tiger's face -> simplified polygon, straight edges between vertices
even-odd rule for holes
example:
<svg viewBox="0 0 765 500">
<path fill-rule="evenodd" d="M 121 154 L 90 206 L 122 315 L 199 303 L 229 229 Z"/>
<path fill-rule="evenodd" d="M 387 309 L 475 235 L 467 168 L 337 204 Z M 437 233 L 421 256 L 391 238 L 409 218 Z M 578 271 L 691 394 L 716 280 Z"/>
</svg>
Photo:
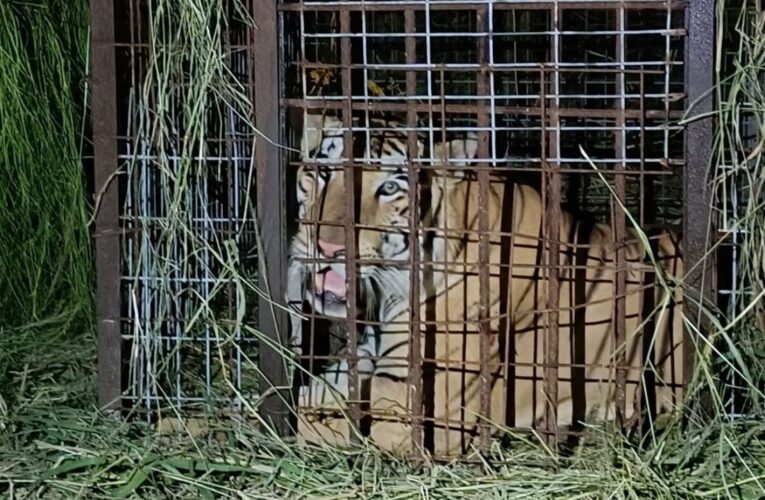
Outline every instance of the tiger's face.
<svg viewBox="0 0 765 500">
<path fill-rule="evenodd" d="M 345 221 L 347 216 L 353 218 L 347 200 L 348 193 L 354 188 L 346 183 L 343 162 L 349 155 L 344 156 L 342 124 L 336 117 L 307 115 L 301 147 L 302 157 L 314 164 L 300 166 L 297 177 L 297 197 L 300 221 L 297 235 L 292 241 L 290 258 L 310 259 L 314 262 L 304 262 L 302 266 L 305 288 L 304 299 L 310 303 L 315 311 L 328 316 L 347 317 L 346 248 Z M 369 165 L 364 168 L 355 167 L 354 176 L 361 185 L 359 220 L 355 222 L 358 229 L 359 295 L 369 300 L 375 296 L 374 287 L 400 289 L 405 294 L 408 286 L 406 268 L 409 257 L 410 242 L 408 229 L 410 201 L 407 168 L 406 134 L 389 131 L 372 132 L 369 143 Z M 422 154 L 423 146 L 418 142 L 418 157 Z"/>
</svg>

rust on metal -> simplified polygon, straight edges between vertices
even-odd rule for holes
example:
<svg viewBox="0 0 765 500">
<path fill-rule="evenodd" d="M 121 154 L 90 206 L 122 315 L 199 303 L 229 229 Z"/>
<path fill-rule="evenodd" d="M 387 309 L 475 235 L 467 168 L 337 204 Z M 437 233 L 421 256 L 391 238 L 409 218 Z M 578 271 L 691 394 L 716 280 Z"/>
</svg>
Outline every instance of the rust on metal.
<svg viewBox="0 0 765 500">
<path fill-rule="evenodd" d="M 544 83 L 546 78 L 541 78 L 540 100 L 547 106 L 546 101 L 550 100 L 548 113 L 551 118 L 550 122 L 555 129 L 543 133 L 546 143 L 543 147 L 543 154 L 554 159 L 548 162 L 543 177 L 543 206 L 544 214 L 543 221 L 544 275 L 546 279 L 546 299 L 544 353 L 544 362 L 547 366 L 544 370 L 544 423 L 548 445 L 555 450 L 558 441 L 557 428 L 557 420 L 559 345 L 559 308 L 560 220 L 561 214 L 560 203 L 561 183 L 559 157 L 559 131 L 560 121 L 558 113 L 559 105 L 556 97 L 548 97 Z M 560 12 L 556 5 L 553 11 L 552 27 L 555 31 L 559 31 L 559 18 Z M 559 35 L 554 37 L 552 51 L 556 61 L 560 57 Z M 553 73 L 551 82 L 554 94 L 558 94 L 559 77 L 558 73 Z"/>
<path fill-rule="evenodd" d="M 410 407 L 412 426 L 412 450 L 419 450 L 423 447 L 433 450 L 433 425 L 428 425 L 428 432 L 424 433 L 423 411 L 426 403 L 431 410 L 433 405 L 432 392 L 430 401 L 424 401 L 424 394 L 422 336 L 420 329 L 420 294 L 421 258 L 419 250 L 419 185 L 416 154 L 418 138 L 415 130 L 417 126 L 417 111 L 411 108 L 406 111 L 406 125 L 410 129 L 407 135 L 407 162 L 409 195 L 409 227 L 410 269 L 411 287 L 409 297 L 410 305 L 409 328 L 410 336 L 409 361 L 409 385 L 411 406 Z M 416 59 L 416 40 L 412 35 L 405 38 L 405 55 L 407 63 L 413 63 Z M 414 11 L 407 8 L 404 12 L 405 33 L 412 34 L 416 32 Z M 417 94 L 416 74 L 412 71 L 406 71 L 406 95 L 412 96 Z"/>
<path fill-rule="evenodd" d="M 627 372 L 626 361 L 627 356 L 626 349 L 626 276 L 625 265 L 626 261 L 625 232 L 626 217 L 624 211 L 619 203 L 624 203 L 625 198 L 625 176 L 614 176 L 614 195 L 615 199 L 612 203 L 612 224 L 614 232 L 614 238 L 616 269 L 614 287 L 615 292 L 614 305 L 614 328 L 615 336 L 614 347 L 616 371 L 616 386 L 615 390 L 616 418 L 619 425 L 624 423 L 626 403 L 626 376 Z M 617 119 L 616 126 L 621 129 L 615 135 L 614 142 L 616 159 L 622 162 L 616 164 L 616 170 L 624 170 L 627 166 L 623 163 L 626 157 L 626 148 L 623 128 L 625 124 L 624 111 L 625 107 L 623 97 L 619 107 L 620 115 Z M 616 38 L 616 50 L 619 64 L 623 67 L 625 61 L 623 32 L 625 28 L 624 9 L 620 8 L 617 12 L 617 30 L 621 33 Z M 618 94 L 623 94 L 625 90 L 624 73 L 618 73 L 616 77 L 616 88 Z"/>
<path fill-rule="evenodd" d="M 685 65 L 681 61 L 641 61 L 640 64 L 630 63 L 630 70 L 626 70 L 604 67 L 568 66 L 553 62 L 542 62 L 534 64 L 524 63 L 514 63 L 510 64 L 496 63 L 491 64 L 479 63 L 463 63 L 445 64 L 441 63 L 379 64 L 363 64 L 351 63 L 346 65 L 317 62 L 310 62 L 301 60 L 300 65 L 306 69 L 325 69 L 329 70 L 344 69 L 384 69 L 394 71 L 428 71 L 461 72 L 471 71 L 475 72 L 489 71 L 495 74 L 500 74 L 509 72 L 535 74 L 542 70 L 550 73 L 555 72 L 563 74 L 570 73 L 593 74 L 618 74 L 625 71 L 631 73 L 649 75 L 664 75 L 666 70 L 646 68 L 646 66 L 671 67 L 675 66 L 680 67 Z M 662 98 L 672 101 L 684 98 L 685 94 L 676 92 L 661 93 Z M 335 95 L 318 97 L 314 96 L 306 101 L 316 100 L 329 102 L 333 100 L 343 100 L 342 96 Z M 685 36 L 687 30 L 677 30 L 673 36 Z M 476 96 L 463 95 L 459 97 L 475 100 L 481 100 Z M 426 96 L 416 96 L 433 100 L 439 100 L 439 96 Z M 594 112 L 599 109 L 586 108 Z M 447 94 L 443 97 L 454 97 Z"/>
<path fill-rule="evenodd" d="M 688 34 L 685 44 L 685 77 L 687 96 L 686 102 L 692 116 L 700 117 L 689 122 L 685 134 L 685 148 L 686 166 L 683 172 L 683 261 L 694 264 L 687 266 L 684 290 L 684 307 L 691 324 L 703 334 L 708 328 L 708 320 L 704 318 L 699 302 L 709 300 L 713 297 L 714 269 L 713 253 L 707 255 L 706 248 L 710 229 L 711 200 L 707 177 L 707 171 L 712 154 L 714 93 L 709 91 L 714 87 L 714 46 L 715 0 L 693 0 L 686 9 L 686 23 Z M 696 333 L 687 327 L 683 353 L 683 371 L 686 385 L 694 373 Z"/>
<path fill-rule="evenodd" d="M 341 72 L 343 96 L 348 96 L 341 114 L 344 131 L 344 156 L 352 160 L 345 162 L 343 169 L 345 177 L 346 197 L 345 226 L 344 234 L 346 250 L 347 301 L 348 313 L 347 321 L 348 347 L 348 384 L 349 414 L 353 424 L 358 427 L 361 420 L 361 411 L 359 399 L 358 348 L 357 321 L 357 240 L 356 223 L 358 219 L 360 198 L 360 187 L 353 164 L 352 105 L 352 77 L 350 69 L 346 69 Z M 343 37 L 340 44 L 341 63 L 345 65 L 351 64 L 351 38 Z M 351 23 L 349 11 L 340 12 L 340 28 L 343 33 L 350 33 Z M 355 439 L 356 433 L 351 433 L 351 437 Z"/>
<path fill-rule="evenodd" d="M 256 195 L 262 247 L 260 270 L 264 270 L 261 277 L 274 299 L 263 297 L 259 298 L 258 327 L 270 341 L 261 343 L 259 367 L 261 375 L 260 389 L 264 399 L 260 404 L 263 419 L 282 435 L 289 432 L 288 420 L 290 413 L 287 403 L 289 399 L 286 388 L 288 379 L 285 362 L 278 347 L 271 347 L 284 345 L 287 319 L 283 309 L 274 305 L 274 301 L 281 302 L 284 290 L 286 243 L 286 206 L 283 163 L 276 143 L 280 142 L 279 72 L 273 70 L 279 67 L 278 32 L 278 17 L 275 3 L 269 0 L 254 0 L 253 6 L 258 13 L 258 26 L 253 35 L 253 45 L 249 50 L 255 81 L 254 91 L 255 125 L 260 133 L 271 140 L 257 140 L 255 148 L 255 163 L 257 172 Z"/>
<path fill-rule="evenodd" d="M 447 113 L 445 83 L 445 71 L 439 71 L 439 108 L 440 120 L 439 141 L 447 141 L 446 119 Z M 435 365 L 440 362 L 436 359 L 436 334 L 435 330 L 439 326 L 436 324 L 428 329 L 430 334 L 426 337 L 428 354 L 435 359 L 428 365 L 435 372 Z M 442 330 L 446 335 L 447 343 L 446 350 L 449 350 L 448 340 L 453 331 L 455 325 L 449 321 L 451 310 L 448 299 L 444 303 L 444 316 L 447 320 L 443 322 Z M 445 390 L 447 405 L 445 409 L 446 418 L 444 423 L 449 429 L 453 425 L 460 425 L 462 422 L 453 422 L 449 415 L 451 410 L 448 397 L 452 389 L 448 376 L 445 381 Z M 446 271 L 444 279 L 448 281 L 449 277 L 449 271 L 452 265 L 444 255 L 441 263 Z M 447 357 L 441 362 L 448 374 L 454 369 L 454 363 Z M 435 323 L 435 303 L 428 311 L 429 315 L 426 319 Z M 434 381 L 435 373 L 432 374 L 432 378 L 425 381 L 433 387 L 431 392 L 435 392 Z M 448 224 L 444 224 L 442 230 L 445 238 L 449 233 L 447 229 Z M 447 435 L 447 446 L 451 445 L 451 436 Z M 465 324 L 456 326 L 464 332 Z M 450 166 L 447 161 L 442 161 L 443 166 Z M 449 207 L 444 207 L 444 214 L 448 212 Z M 465 233 L 468 238 L 470 233 Z M 428 231 L 424 227 L 422 231 Z M 457 365 L 462 368 L 462 364 Z M 432 278 L 432 274 L 428 275 Z"/>
<path fill-rule="evenodd" d="M 117 128 L 117 96 L 113 2 L 91 1 L 91 58 L 92 62 L 91 85 L 91 115 L 93 130 L 94 179 L 95 191 L 100 200 L 94 229 L 96 274 L 96 309 L 98 352 L 98 401 L 101 408 L 108 411 L 117 411 L 121 408 L 122 380 L 122 343 L 120 327 L 121 303 L 120 291 L 121 275 L 121 266 L 118 181 L 112 178 L 118 167 Z"/>
<path fill-rule="evenodd" d="M 410 9 L 420 10 L 443 11 L 470 10 L 483 7 L 491 1 L 495 10 L 549 10 L 555 8 L 574 10 L 586 9 L 591 10 L 614 10 L 615 0 L 589 1 L 572 1 L 560 2 L 556 0 L 549 0 L 537 2 L 517 2 L 486 0 L 471 2 L 455 1 L 401 0 L 372 3 L 337 1 L 305 1 L 301 2 L 281 3 L 279 9 L 286 11 L 325 11 L 332 12 L 355 11 L 391 11 L 404 6 Z M 666 9 L 677 10 L 685 8 L 690 2 L 686 0 L 645 0 L 622 2 L 626 9 L 635 10 L 658 9 Z"/>
<path fill-rule="evenodd" d="M 279 102 L 307 110 L 336 111 L 342 114 L 346 152 L 352 151 L 352 131 L 370 133 L 371 125 L 358 119 L 373 113 L 405 118 L 409 206 L 409 313 L 397 321 L 364 321 L 370 326 L 403 325 L 410 334 L 405 362 L 409 368 L 404 407 L 393 417 L 407 428 L 414 453 L 442 445 L 433 437 L 440 428 L 476 434 L 481 451 L 490 448 L 493 383 L 505 385 L 505 424 L 516 427 L 516 405 L 526 387 L 531 387 L 532 426 L 540 426 L 551 446 L 570 433 L 557 427 L 569 414 L 583 421 L 588 409 L 584 396 L 594 384 L 605 383 L 596 373 L 609 371 L 618 422 L 624 424 L 634 383 L 625 349 L 633 325 L 625 310 L 638 293 L 645 317 L 654 288 L 650 273 L 642 284 L 633 285 L 628 272 L 636 261 L 627 250 L 634 242 L 621 203 L 653 222 L 643 196 L 653 182 L 664 183 L 685 166 L 684 156 L 673 153 L 668 136 L 683 132 L 681 102 L 685 97 L 674 76 L 679 68 L 689 69 L 689 59 L 674 59 L 668 48 L 636 53 L 640 35 L 661 37 L 668 43 L 687 34 L 677 22 L 681 9 L 692 8 L 688 2 L 649 1 L 449 2 L 437 0 L 396 0 L 384 2 L 297 2 L 279 5 L 281 10 L 324 20 L 302 33 L 305 43 L 315 43 L 314 53 L 289 58 L 304 71 L 326 70 L 341 78 L 316 95 L 284 96 Z M 417 158 L 418 141 L 445 141 L 470 134 L 478 137 L 477 160 L 468 166 L 477 192 L 476 229 L 443 228 L 424 218 L 429 185 L 420 181 L 466 167 L 444 164 L 441 158 Z M 353 420 L 379 416 L 360 412 L 358 381 L 357 296 L 356 240 L 358 230 L 389 231 L 391 227 L 361 219 L 359 212 L 358 171 L 371 165 L 349 153 L 342 167 L 348 187 L 343 221 L 300 221 L 307 225 L 342 226 L 345 232 L 350 305 L 347 320 L 350 385 L 349 406 Z M 480 287 L 462 301 L 476 306 L 477 317 L 450 318 L 449 301 L 439 296 L 438 318 L 420 302 L 423 289 L 431 291 L 428 274 L 441 267 L 445 274 L 462 273 Z M 538 234 L 517 234 L 513 229 L 514 185 L 508 180 L 527 173 L 541 181 L 542 210 Z M 498 12 L 532 18 L 534 27 L 517 29 L 524 35 L 537 36 L 549 46 L 543 56 L 513 46 L 503 48 L 519 57 L 499 60 L 495 48 L 506 30 Z M 594 220 L 611 224 L 612 252 L 597 268 L 611 274 L 601 279 L 608 296 L 591 297 L 593 256 L 589 249 Z M 478 381 L 478 420 L 468 422 L 467 413 L 436 407 L 461 395 L 445 375 L 454 371 Z M 479 266 L 461 256 L 434 263 L 425 240 L 434 233 L 477 249 Z M 474 334 L 478 325 L 479 359 L 447 355 L 439 342 L 448 342 L 449 333 Z M 565 196 L 568 203 L 597 204 L 603 212 L 561 234 L 561 224 L 570 220 L 561 207 Z M 512 285 L 514 277 L 527 275 L 534 282 L 529 325 L 522 324 Z M 587 350 L 586 328 L 596 325 L 608 332 L 612 357 L 596 362 Z M 586 148 L 613 191 L 594 202 L 593 170 L 574 147 L 589 142 Z M 504 189 L 501 227 L 491 228 L 488 203 L 496 189 Z M 370 95 L 356 80 L 363 73 L 365 83 L 395 82 L 393 93 Z M 580 55 L 574 37 L 598 36 L 602 47 Z M 400 260 L 364 259 L 364 265 L 401 266 Z M 535 251 L 536 259 L 514 263 L 513 252 Z M 320 365 L 335 358 L 319 352 L 310 359 Z M 514 352 L 533 335 L 532 351 Z M 642 8 L 655 26 L 642 30 Z M 591 306 L 613 313 L 593 319 Z M 450 64 L 452 51 L 470 55 Z M 505 152 L 496 144 L 500 135 L 509 142 Z M 352 54 L 363 44 L 364 62 Z M 377 352 L 373 361 L 396 359 Z M 474 289 L 459 282 L 461 296 Z M 492 263 L 496 242 L 501 262 Z M 643 337 L 644 361 L 650 359 L 646 341 Z M 365 27 L 360 31 L 351 25 L 359 19 Z M 450 20 L 445 11 L 463 11 Z M 305 260 L 316 264 L 332 260 L 318 258 Z M 497 280 L 501 291 L 492 295 Z M 572 19 L 585 27 L 571 27 Z M 589 184 L 575 186 L 577 178 Z M 312 312 L 311 319 L 326 318 Z M 518 56 L 524 50 L 533 56 Z"/>
<path fill-rule="evenodd" d="M 656 366 L 654 342 L 653 342 L 656 323 L 654 318 L 656 277 L 654 272 L 651 268 L 645 274 L 645 287 L 641 317 L 644 322 L 642 342 L 643 354 L 642 358 L 645 369 L 643 377 L 644 383 L 641 388 L 641 397 L 639 403 L 639 415 L 644 418 L 643 427 L 645 428 L 655 422 L 656 412 Z M 645 132 L 645 117 L 640 118 L 640 190 L 642 194 L 640 208 L 640 221 L 641 227 L 655 223 L 655 209 L 653 197 L 648 195 L 653 193 L 653 178 L 645 174 L 645 164 L 644 160 L 646 147 Z M 639 91 L 640 95 L 640 108 L 641 112 L 645 110 L 645 99 L 643 98 L 645 86 L 645 79 L 641 74 Z M 654 255 L 658 254 L 656 240 L 650 240 L 650 248 Z"/>
<path fill-rule="evenodd" d="M 389 102 L 376 102 L 372 103 L 352 102 L 353 111 L 373 111 L 399 113 L 405 113 L 411 110 L 419 112 L 429 112 L 432 108 L 431 104 L 412 102 L 403 103 Z M 585 118 L 618 118 L 620 110 L 610 109 L 592 109 L 562 108 L 555 114 L 559 117 Z M 304 100 L 289 98 L 281 99 L 282 104 L 286 106 L 301 106 L 307 109 L 322 110 L 342 110 L 346 105 L 343 100 Z M 512 116 L 541 116 L 548 121 L 552 118 L 539 107 L 509 106 L 496 105 L 495 112 Z M 480 111 L 478 105 L 468 104 L 452 104 L 446 104 L 446 112 L 453 113 L 476 114 Z M 649 110 L 645 112 L 646 118 L 663 118 L 667 116 L 664 111 Z M 624 110 L 624 117 L 632 119 L 640 119 L 639 110 Z M 682 118 L 682 111 L 670 111 L 670 117 L 676 119 Z"/>
<path fill-rule="evenodd" d="M 528 172 L 543 172 L 544 168 L 541 161 L 531 161 L 530 159 L 529 164 L 538 164 L 541 166 L 509 167 L 493 167 L 489 165 L 474 165 L 470 170 L 476 173 L 481 170 L 486 170 L 497 173 Z M 601 173 L 605 176 L 634 176 L 636 172 L 647 177 L 665 177 L 675 175 L 670 171 L 662 171 L 647 169 L 642 171 L 638 170 L 602 170 Z M 425 165 L 421 165 L 420 170 L 431 170 L 434 168 L 445 171 L 461 171 L 461 167 L 457 167 Z M 592 168 L 587 169 L 583 168 L 576 168 L 566 167 L 562 172 L 575 174 L 578 173 L 592 173 Z M 671 161 L 663 164 L 669 167 L 682 167 L 685 163 L 681 161 Z M 329 221 L 325 222 L 321 221 L 321 225 L 341 225 L 343 224 Z M 363 163 L 353 163 L 353 167 L 360 168 L 368 165 Z M 366 225 L 359 225 L 360 228 L 373 228 L 376 226 Z M 316 221 L 304 221 L 307 223 L 318 224 Z M 300 163 L 290 163 L 291 167 Z M 643 161 L 631 163 L 645 163 Z M 381 228 L 384 226 L 378 226 L 375 228 Z M 460 231 L 453 228 L 452 231 Z"/>
<path fill-rule="evenodd" d="M 478 195 L 479 251 L 479 313 L 478 317 L 480 341 L 480 413 L 484 418 L 479 418 L 480 438 L 480 449 L 486 453 L 490 445 L 490 430 L 488 419 L 490 415 L 492 380 L 491 351 L 493 340 L 490 324 L 490 274 L 491 268 L 489 244 L 489 219 L 488 208 L 490 191 L 488 170 L 482 169 L 478 174 L 479 191 Z M 485 130 L 490 126 L 489 111 L 486 100 L 490 93 L 488 72 L 480 72 L 477 79 L 477 94 L 482 98 L 478 105 L 477 126 L 483 130 L 479 132 L 477 154 L 480 159 L 479 163 L 485 163 L 487 158 L 495 156 L 496 152 L 490 152 L 489 133 Z M 489 28 L 489 8 L 484 5 L 476 9 L 476 26 L 483 32 Z M 477 39 L 476 58 L 482 65 L 489 62 L 487 40 L 484 36 Z"/>
</svg>

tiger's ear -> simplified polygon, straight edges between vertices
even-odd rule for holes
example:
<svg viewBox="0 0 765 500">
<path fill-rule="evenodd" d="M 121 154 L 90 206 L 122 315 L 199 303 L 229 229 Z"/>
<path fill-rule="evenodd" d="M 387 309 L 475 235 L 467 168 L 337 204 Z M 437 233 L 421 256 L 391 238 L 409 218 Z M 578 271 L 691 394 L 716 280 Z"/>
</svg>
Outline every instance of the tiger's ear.
<svg viewBox="0 0 765 500">
<path fill-rule="evenodd" d="M 445 142 L 435 144 L 434 149 L 434 161 L 436 166 L 445 166 L 452 167 L 448 170 L 443 170 L 436 168 L 436 174 L 452 179 L 458 182 L 465 178 L 464 171 L 456 170 L 453 167 L 466 167 L 475 159 L 478 145 L 476 139 L 470 138 L 465 139 L 457 139 Z"/>
<path fill-rule="evenodd" d="M 301 154 L 302 158 L 307 158 L 311 157 L 311 153 L 315 152 L 320 147 L 321 141 L 323 135 L 322 130 L 324 127 L 324 114 L 306 113 L 303 119 L 303 134 L 301 138 Z"/>
</svg>

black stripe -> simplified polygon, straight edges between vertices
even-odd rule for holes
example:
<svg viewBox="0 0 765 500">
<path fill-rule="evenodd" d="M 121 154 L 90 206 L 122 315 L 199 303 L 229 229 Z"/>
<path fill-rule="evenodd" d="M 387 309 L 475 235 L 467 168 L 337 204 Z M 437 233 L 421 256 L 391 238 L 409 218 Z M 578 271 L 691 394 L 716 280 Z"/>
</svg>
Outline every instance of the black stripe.
<svg viewBox="0 0 765 500">
<path fill-rule="evenodd" d="M 424 447 L 428 450 L 434 450 L 435 410 L 435 382 L 436 366 L 435 362 L 436 354 L 436 305 L 437 297 L 433 297 L 425 303 L 424 359 L 422 372 L 423 378 L 423 414 L 424 418 L 423 433 Z M 423 187 L 420 191 L 420 221 L 426 221 L 425 226 L 432 226 L 437 217 L 440 210 L 443 196 L 439 201 L 434 213 L 430 213 L 432 177 L 421 170 L 420 182 Z M 433 262 L 433 256 L 432 245 L 435 233 L 431 230 L 427 233 L 423 247 L 422 262 Z M 434 289 L 433 274 L 433 266 L 426 266 L 423 272 L 422 286 L 429 291 Z"/>
<path fill-rule="evenodd" d="M 537 369 L 541 364 L 538 355 L 538 349 L 535 347 L 538 345 L 539 325 L 539 321 L 543 313 L 538 311 L 533 314 L 532 329 L 534 337 L 533 342 L 533 358 L 532 362 L 533 366 L 532 378 L 533 382 L 532 401 L 532 417 L 536 411 L 539 392 L 536 387 L 537 381 L 541 379 L 537 375 Z M 535 260 L 535 264 L 531 279 L 533 286 L 533 304 L 538 304 L 540 299 L 540 279 L 539 274 L 541 270 L 544 246 L 543 242 L 544 234 L 544 220 L 540 220 L 537 242 L 537 252 Z M 532 419 L 532 424 L 534 427 L 534 422 Z M 535 307 L 535 310 L 539 309 Z"/>
<path fill-rule="evenodd" d="M 324 184 L 328 183 L 331 178 L 333 171 L 325 166 L 319 166 L 318 169 L 318 176 L 326 183 Z"/>
<path fill-rule="evenodd" d="M 511 304 L 508 304 L 508 290 L 511 285 L 510 271 L 512 267 L 511 256 L 511 248 L 512 236 L 501 236 L 500 271 L 499 283 L 500 287 L 500 302 L 499 311 L 501 315 L 499 323 L 499 344 L 500 358 L 506 367 L 505 424 L 509 427 L 515 427 L 515 398 L 516 394 L 515 379 L 515 373 L 516 335 L 514 322 L 510 321 L 511 315 Z M 501 214 L 501 233 L 506 234 L 512 234 L 514 227 L 514 205 L 515 185 L 509 178 L 505 177 Z M 503 359 L 507 350 L 509 359 Z"/>
<path fill-rule="evenodd" d="M 586 358 L 586 315 L 587 293 L 587 267 L 591 236 L 595 223 L 590 217 L 581 217 L 578 223 L 573 224 L 569 241 L 576 241 L 574 264 L 576 268 L 574 272 L 574 300 L 573 309 L 574 319 L 571 334 L 571 364 L 580 366 L 571 366 L 572 418 L 572 427 L 577 428 L 586 419 L 586 400 L 585 381 L 586 375 L 584 365 Z"/>
<path fill-rule="evenodd" d="M 643 328 L 642 337 L 642 348 L 643 364 L 646 368 L 643 374 L 644 386 L 640 392 L 640 397 L 642 425 L 642 430 L 645 436 L 650 430 L 650 425 L 655 419 L 657 407 L 656 394 L 655 353 L 653 343 L 653 334 L 656 326 L 654 313 L 656 288 L 655 283 L 655 272 L 650 261 L 644 252 L 644 262 L 649 268 L 644 277 L 643 305 L 641 319 L 647 318 L 652 315 Z M 648 235 L 652 254 L 658 258 L 659 245 L 657 240 L 651 238 L 650 232 Z M 669 320 L 673 320 L 671 313 L 675 308 L 671 308 Z M 673 325 L 669 323 L 670 332 Z"/>
<path fill-rule="evenodd" d="M 389 140 L 385 143 L 390 147 L 388 148 L 392 149 L 399 154 L 403 156 L 406 156 L 406 148 L 407 147 L 399 145 L 397 140 L 392 140 L 396 138 L 389 138 Z"/>
<path fill-rule="evenodd" d="M 408 233 L 403 231 L 393 231 L 393 233 L 397 233 L 403 235 L 404 237 L 404 248 L 389 256 L 388 259 L 390 259 L 402 254 L 403 253 L 409 250 L 409 240 Z"/>
</svg>

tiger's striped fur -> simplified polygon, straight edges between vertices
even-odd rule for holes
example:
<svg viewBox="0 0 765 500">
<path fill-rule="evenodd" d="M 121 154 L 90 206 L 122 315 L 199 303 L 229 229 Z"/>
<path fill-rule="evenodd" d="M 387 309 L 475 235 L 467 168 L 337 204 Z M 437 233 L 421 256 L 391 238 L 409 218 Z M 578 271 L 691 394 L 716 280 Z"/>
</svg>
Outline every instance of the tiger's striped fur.
<svg viewBox="0 0 765 500">
<path fill-rule="evenodd" d="M 324 241 L 336 248 L 344 245 L 345 189 L 343 167 L 343 124 L 335 117 L 308 114 L 300 147 L 303 158 L 315 162 L 309 167 L 302 165 L 297 176 L 297 197 L 301 224 L 290 245 L 287 290 L 287 303 L 296 311 L 306 302 L 318 313 L 331 317 L 347 318 L 347 308 L 344 301 L 330 293 L 316 294 L 316 277 L 332 273 L 339 279 L 345 280 L 344 252 L 340 250 L 336 255 L 323 255 L 317 241 Z M 362 188 L 360 225 L 385 225 L 389 230 L 362 230 L 360 235 L 359 260 L 373 258 L 406 263 L 409 257 L 408 201 L 404 201 L 409 188 L 405 164 L 407 160 L 406 134 L 399 131 L 400 125 L 396 122 L 372 118 L 367 157 L 370 167 L 359 173 L 365 186 L 375 185 L 374 192 Z M 381 321 L 400 315 L 408 301 L 397 293 L 408 289 L 408 268 L 396 270 L 396 266 L 362 265 L 360 272 L 361 293 L 365 304 L 364 312 L 375 316 Z M 370 376 L 377 367 L 372 361 L 387 346 L 381 345 L 377 329 L 367 326 L 358 345 L 359 369 L 362 378 Z M 347 385 L 347 361 L 343 360 L 327 367 L 322 383 L 344 392 Z M 299 355 L 302 342 L 302 324 L 298 316 L 293 316 L 290 344 Z M 327 260 L 337 257 L 335 262 L 319 264 L 304 263 L 301 259 L 317 259 Z M 321 225 L 317 234 L 313 220 L 329 223 Z M 321 384 L 315 384 L 315 392 L 328 390 Z M 397 291 L 388 295 L 381 294 L 380 288 Z M 415 156 L 423 154 L 421 145 Z"/>
<path fill-rule="evenodd" d="M 545 408 L 541 378 L 546 320 L 557 320 L 559 332 L 558 424 L 565 426 L 585 417 L 595 420 L 613 418 L 615 409 L 613 387 L 615 249 L 610 226 L 595 223 L 588 231 L 579 231 L 580 223 L 564 211 L 560 223 L 560 264 L 570 263 L 560 274 L 559 312 L 545 315 L 547 280 L 540 268 L 543 207 L 541 196 L 535 189 L 492 176 L 489 192 L 489 262 L 480 262 L 478 238 L 478 184 L 475 178 L 457 168 L 437 172 L 432 176 L 430 209 L 422 217 L 433 229 L 420 243 L 420 251 L 433 262 L 432 273 L 421 275 L 421 318 L 438 324 L 434 331 L 422 326 L 421 337 L 430 339 L 435 360 L 430 378 L 430 418 L 440 422 L 430 426 L 428 439 L 438 455 L 456 454 L 467 450 L 477 435 L 480 406 L 480 339 L 476 322 L 480 315 L 478 267 L 490 265 L 490 331 L 499 332 L 499 317 L 508 311 L 515 349 L 514 402 L 514 425 L 527 428 L 538 424 Z M 369 386 L 369 407 L 375 417 L 370 436 L 384 448 L 405 451 L 411 448 L 409 420 L 412 389 L 409 384 L 409 269 L 394 266 L 364 265 L 364 259 L 378 261 L 399 255 L 405 263 L 408 253 L 384 240 L 395 234 L 406 235 L 408 195 L 385 200 L 375 195 L 389 178 L 406 185 L 399 170 L 382 168 L 363 172 L 361 225 L 392 225 L 388 233 L 362 229 L 358 237 L 362 288 L 374 293 L 376 311 L 382 319 L 378 331 L 367 332 L 359 347 L 360 376 Z M 618 346 L 627 359 L 626 418 L 631 418 L 640 396 L 642 346 L 640 318 L 647 274 L 653 270 L 644 264 L 645 249 L 633 233 L 626 247 L 626 345 Z M 682 326 L 680 314 L 674 312 L 682 299 L 679 288 L 668 296 L 657 285 L 652 298 L 661 306 L 654 334 L 657 381 L 656 399 L 660 408 L 670 409 L 681 393 L 676 385 L 683 380 L 681 353 Z M 321 221 L 341 220 L 345 211 L 342 194 L 342 172 L 337 172 L 323 184 L 304 178 L 313 191 L 302 200 L 304 214 L 316 208 L 316 193 L 325 196 Z M 332 393 L 316 383 L 302 391 L 302 405 L 341 408 L 347 393 L 346 365 L 333 365 L 328 372 L 334 372 Z M 497 338 L 490 346 L 490 414 L 483 417 L 501 425 L 505 422 L 506 392 L 500 380 L 502 358 Z M 467 167 L 477 151 L 477 140 L 469 138 L 437 144 L 432 157 L 455 167 Z M 663 231 L 657 239 L 657 258 L 663 274 L 682 277 L 683 265 L 673 231 Z M 342 417 L 303 423 L 299 433 L 308 440 L 318 437 L 346 443 L 350 430 Z M 503 261 L 500 235 L 505 210 L 511 212 L 509 256 Z M 569 247 L 585 245 L 583 272 L 572 271 Z M 404 159 L 406 139 L 402 136 L 386 151 L 396 151 Z M 508 283 L 500 283 L 499 264 L 512 264 Z M 502 286 L 507 287 L 507 311 L 500 311 Z M 327 135 L 320 143 L 322 150 L 337 152 L 337 142 L 329 148 Z M 577 329 L 584 332 L 584 343 L 574 346 Z M 577 349 L 586 367 L 573 366 Z M 586 416 L 577 409 L 577 399 L 586 401 Z M 575 287 L 582 289 L 584 302 L 576 299 Z M 336 233 L 325 237 L 343 241 Z M 342 318 L 342 309 L 331 311 Z M 423 354 L 429 348 L 423 339 Z"/>
</svg>

